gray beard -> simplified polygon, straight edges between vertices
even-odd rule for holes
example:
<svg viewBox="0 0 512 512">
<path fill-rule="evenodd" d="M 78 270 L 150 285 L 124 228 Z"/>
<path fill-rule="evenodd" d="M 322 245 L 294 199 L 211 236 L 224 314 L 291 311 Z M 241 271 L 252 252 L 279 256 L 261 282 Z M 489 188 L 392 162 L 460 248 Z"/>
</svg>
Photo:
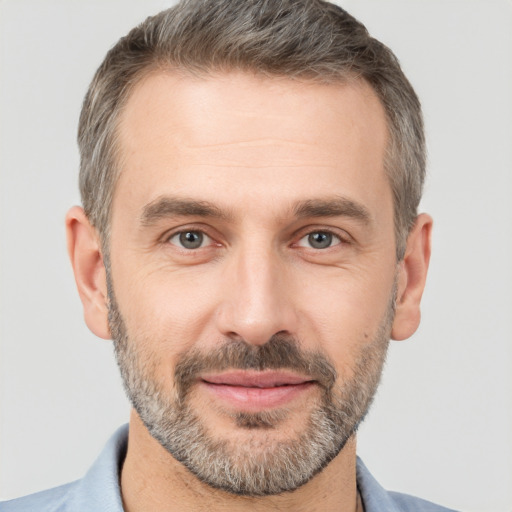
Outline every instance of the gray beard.
<svg viewBox="0 0 512 512">
<path fill-rule="evenodd" d="M 338 381 L 334 366 L 323 353 L 302 350 L 298 341 L 290 336 L 273 336 L 265 345 L 255 346 L 240 340 L 226 340 L 216 349 L 207 353 L 194 350 L 182 355 L 175 368 L 175 391 L 172 396 L 153 379 L 151 370 L 154 365 L 149 357 L 142 361 L 136 347 L 151 344 L 129 338 L 110 283 L 109 288 L 109 324 L 114 342 L 115 352 L 126 392 L 134 408 L 150 433 L 172 456 L 192 472 L 200 481 L 233 494 L 248 496 L 267 496 L 295 490 L 309 481 L 339 453 L 356 430 L 368 411 L 377 389 L 386 355 L 394 310 L 394 297 L 375 337 L 369 344 L 366 340 L 355 362 L 353 378 Z M 190 404 L 190 395 L 201 371 L 222 371 L 228 369 L 289 369 L 310 375 L 321 387 L 322 397 L 303 426 L 299 425 L 295 436 L 282 440 L 273 439 L 272 434 L 288 417 L 289 413 L 285 408 L 266 412 L 232 414 L 238 428 L 255 432 L 246 442 L 238 443 L 212 436 L 199 413 Z"/>
</svg>

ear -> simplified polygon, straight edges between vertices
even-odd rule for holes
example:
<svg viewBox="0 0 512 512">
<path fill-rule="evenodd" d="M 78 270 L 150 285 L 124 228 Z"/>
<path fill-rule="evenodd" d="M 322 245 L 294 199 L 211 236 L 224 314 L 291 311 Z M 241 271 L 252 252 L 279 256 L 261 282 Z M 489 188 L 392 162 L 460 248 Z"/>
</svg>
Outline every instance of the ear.
<svg viewBox="0 0 512 512">
<path fill-rule="evenodd" d="M 111 339 L 108 323 L 108 318 L 106 274 L 98 234 L 95 228 L 91 225 L 82 208 L 75 206 L 68 211 L 66 218 L 67 245 L 76 283 L 83 306 L 85 320 L 88 327 L 94 334 L 104 339 Z"/>
<path fill-rule="evenodd" d="M 431 251 L 431 244 L 432 218 L 426 214 L 422 214 L 417 217 L 415 224 L 408 237 L 404 259 L 400 262 L 398 271 L 396 311 L 391 333 L 391 337 L 396 340 L 403 340 L 411 336 L 418 328 L 420 321 L 420 303 L 425 284 Z"/>
</svg>

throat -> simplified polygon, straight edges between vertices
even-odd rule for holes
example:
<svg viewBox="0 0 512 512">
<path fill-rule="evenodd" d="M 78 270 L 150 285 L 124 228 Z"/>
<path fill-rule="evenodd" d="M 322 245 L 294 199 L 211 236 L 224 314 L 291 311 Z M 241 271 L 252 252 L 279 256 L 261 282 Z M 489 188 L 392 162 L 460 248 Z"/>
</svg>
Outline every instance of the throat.
<svg viewBox="0 0 512 512">
<path fill-rule="evenodd" d="M 355 438 L 351 439 L 337 457 L 329 463 L 327 467 L 305 484 L 294 491 L 274 495 L 257 497 L 241 496 L 217 489 L 203 482 L 176 459 L 151 436 L 137 414 L 133 411 L 130 426 L 130 433 L 127 454 L 120 478 L 123 505 L 126 512 L 142 512 L 152 510 L 167 512 L 182 510 L 193 512 L 240 512 L 246 510 L 253 512 L 275 511 L 306 512 L 364 512 L 363 504 L 356 487 L 355 456 Z"/>
</svg>

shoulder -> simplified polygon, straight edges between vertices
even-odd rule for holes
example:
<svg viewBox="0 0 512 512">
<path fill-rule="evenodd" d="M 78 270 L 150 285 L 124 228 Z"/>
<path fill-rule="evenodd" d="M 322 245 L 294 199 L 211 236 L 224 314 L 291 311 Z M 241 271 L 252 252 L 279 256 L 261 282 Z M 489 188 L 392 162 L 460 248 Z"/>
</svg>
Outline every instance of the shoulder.
<svg viewBox="0 0 512 512">
<path fill-rule="evenodd" d="M 404 512 L 455 512 L 455 511 L 425 500 L 409 495 L 396 492 L 388 492 L 388 494 L 396 505 L 397 511 Z"/>
<path fill-rule="evenodd" d="M 126 425 L 116 431 L 106 444 L 102 452 L 82 479 L 57 487 L 23 497 L 0 503 L 0 512 L 97 512 L 101 510 L 107 510 L 111 512 L 123 512 L 121 495 L 119 485 L 119 470 L 123 463 L 126 451 L 128 432 L 128 426 Z"/>
<path fill-rule="evenodd" d="M 360 459 L 358 457 L 357 462 L 357 485 L 363 501 L 366 512 L 455 512 L 453 510 L 440 506 L 428 501 L 409 495 L 385 490 L 375 479 Z"/>
<path fill-rule="evenodd" d="M 69 504 L 71 495 L 79 482 L 72 482 L 67 484 L 54 488 L 35 493 L 30 495 L 0 503 L 0 512 L 64 512 L 71 511 Z"/>
</svg>

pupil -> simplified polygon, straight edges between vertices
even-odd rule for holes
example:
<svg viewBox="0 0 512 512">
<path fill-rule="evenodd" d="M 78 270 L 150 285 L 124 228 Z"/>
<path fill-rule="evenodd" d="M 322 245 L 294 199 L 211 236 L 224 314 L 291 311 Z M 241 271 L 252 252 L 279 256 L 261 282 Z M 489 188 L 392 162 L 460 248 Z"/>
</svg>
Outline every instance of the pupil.
<svg viewBox="0 0 512 512">
<path fill-rule="evenodd" d="M 186 232 L 181 234 L 180 235 L 180 242 L 185 248 L 189 249 L 193 249 L 198 248 L 201 246 L 203 239 L 203 235 L 198 232 Z"/>
<path fill-rule="evenodd" d="M 328 233 L 316 232 L 318 233 L 313 233 L 309 235 L 309 242 L 312 247 L 320 249 L 329 247 L 332 242 L 332 235 Z"/>
</svg>

